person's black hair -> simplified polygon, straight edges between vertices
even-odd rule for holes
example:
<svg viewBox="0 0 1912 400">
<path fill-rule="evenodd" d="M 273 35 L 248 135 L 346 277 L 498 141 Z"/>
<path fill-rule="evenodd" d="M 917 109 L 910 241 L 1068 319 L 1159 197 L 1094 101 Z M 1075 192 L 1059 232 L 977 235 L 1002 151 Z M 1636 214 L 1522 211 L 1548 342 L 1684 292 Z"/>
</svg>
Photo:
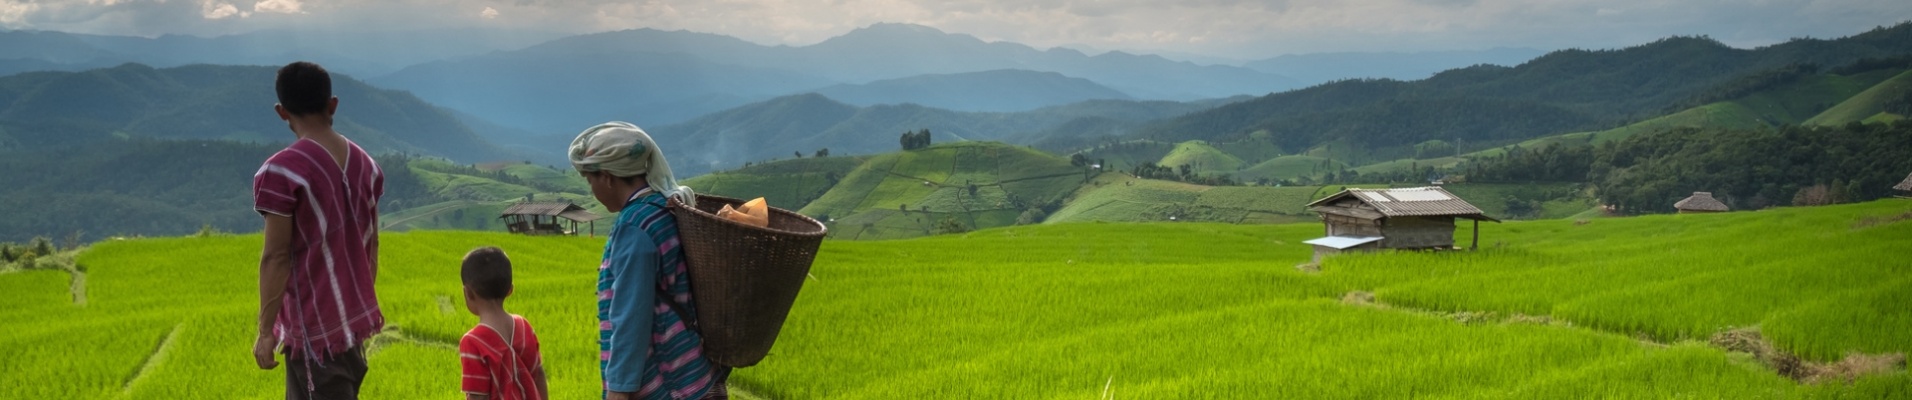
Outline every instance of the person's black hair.
<svg viewBox="0 0 1912 400">
<path fill-rule="evenodd" d="M 487 246 L 472 250 L 464 258 L 461 269 L 461 278 L 464 285 L 472 290 L 478 297 L 489 300 L 498 300 L 506 298 L 512 290 L 512 270 L 510 260 L 500 248 Z"/>
<path fill-rule="evenodd" d="M 300 61 L 291 63 L 278 70 L 275 82 L 275 88 L 279 104 L 290 114 L 300 116 L 324 112 L 333 95 L 330 74 L 322 67 L 312 62 Z"/>
</svg>

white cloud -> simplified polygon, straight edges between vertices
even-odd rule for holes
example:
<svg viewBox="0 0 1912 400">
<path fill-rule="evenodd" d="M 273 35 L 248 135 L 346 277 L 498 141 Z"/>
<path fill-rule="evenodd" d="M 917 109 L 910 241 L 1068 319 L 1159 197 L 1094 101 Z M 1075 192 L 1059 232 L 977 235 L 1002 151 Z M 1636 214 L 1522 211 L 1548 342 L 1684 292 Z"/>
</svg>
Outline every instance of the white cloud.
<svg viewBox="0 0 1912 400">
<path fill-rule="evenodd" d="M 23 23 L 27 15 L 39 9 L 36 3 L 22 1 L 0 0 L 0 25 L 13 26 Z"/>
<path fill-rule="evenodd" d="M 229 3 L 221 2 L 217 2 L 210 0 L 204 0 L 202 3 L 202 9 L 201 14 L 204 19 L 223 19 L 241 14 L 237 7 Z"/>
<path fill-rule="evenodd" d="M 302 9 L 302 4 L 300 0 L 262 0 L 254 3 L 254 11 L 265 13 L 298 14 L 305 13 Z"/>
<path fill-rule="evenodd" d="M 495 8 L 487 6 L 479 13 L 479 17 L 486 19 L 496 19 L 500 13 Z"/>
</svg>

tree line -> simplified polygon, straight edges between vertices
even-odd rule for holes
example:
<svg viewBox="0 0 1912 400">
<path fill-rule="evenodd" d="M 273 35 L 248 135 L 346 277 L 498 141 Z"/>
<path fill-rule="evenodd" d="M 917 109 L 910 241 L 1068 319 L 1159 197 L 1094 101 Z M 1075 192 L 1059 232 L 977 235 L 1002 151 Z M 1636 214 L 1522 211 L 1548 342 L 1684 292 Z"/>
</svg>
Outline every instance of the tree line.
<svg viewBox="0 0 1912 400">
<path fill-rule="evenodd" d="M 1501 156 L 1478 159 L 1461 172 L 1469 182 L 1587 182 L 1594 185 L 1600 201 L 1625 213 L 1673 213 L 1673 203 L 1696 192 L 1708 192 L 1734 209 L 1757 209 L 1775 206 L 1827 204 L 1873 200 L 1893 195 L 1891 187 L 1912 172 L 1912 122 L 1904 120 L 1888 124 L 1848 124 L 1840 126 L 1785 126 L 1757 129 L 1683 128 L 1635 135 L 1626 139 L 1597 145 L 1573 144 L 1546 146 L 1538 149 L 1513 149 Z"/>
<path fill-rule="evenodd" d="M 931 135 L 929 129 L 923 129 L 918 131 L 906 132 L 901 135 L 900 139 L 901 148 L 906 151 L 919 149 L 927 147 L 932 144 Z"/>
<path fill-rule="evenodd" d="M 251 205 L 251 178 L 265 159 L 284 146 L 280 144 L 254 144 L 225 141 L 124 139 L 78 145 L 50 146 L 34 150 L 0 151 L 0 188 L 0 209 L 9 210 L 8 218 L 0 218 L 0 242 L 27 241 L 37 236 L 64 237 L 83 231 L 89 240 L 124 235 L 173 236 L 191 234 L 206 228 L 229 232 L 257 232 L 262 221 Z M 410 159 L 402 155 L 375 156 L 386 177 L 382 211 L 440 202 L 407 165 Z"/>
</svg>

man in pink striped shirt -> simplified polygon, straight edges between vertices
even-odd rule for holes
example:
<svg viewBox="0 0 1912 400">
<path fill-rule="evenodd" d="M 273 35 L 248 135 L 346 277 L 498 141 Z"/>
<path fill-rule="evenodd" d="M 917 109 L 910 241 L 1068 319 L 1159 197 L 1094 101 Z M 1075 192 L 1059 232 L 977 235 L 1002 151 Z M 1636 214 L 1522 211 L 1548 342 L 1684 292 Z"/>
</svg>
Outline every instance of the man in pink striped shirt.
<svg viewBox="0 0 1912 400">
<path fill-rule="evenodd" d="M 287 399 L 355 399 L 367 368 L 362 343 L 381 329 L 384 323 L 373 288 L 377 267 L 377 202 L 383 191 L 383 174 L 368 153 L 331 128 L 339 100 L 332 96 L 330 76 L 321 66 L 307 62 L 295 62 L 278 70 L 275 86 L 279 102 L 274 108 L 298 139 L 268 159 L 253 177 L 255 208 L 265 218 L 264 243 L 260 265 L 260 312 L 253 354 L 259 368 L 270 370 L 277 365 L 273 353 L 282 349 L 287 360 Z"/>
</svg>

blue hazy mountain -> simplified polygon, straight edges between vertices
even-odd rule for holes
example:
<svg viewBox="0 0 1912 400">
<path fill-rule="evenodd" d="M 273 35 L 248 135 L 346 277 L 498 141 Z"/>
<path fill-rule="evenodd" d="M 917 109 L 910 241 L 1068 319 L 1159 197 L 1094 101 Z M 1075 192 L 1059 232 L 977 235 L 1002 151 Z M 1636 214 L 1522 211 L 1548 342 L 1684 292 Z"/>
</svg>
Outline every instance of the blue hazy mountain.
<svg viewBox="0 0 1912 400">
<path fill-rule="evenodd" d="M 864 84 L 839 84 L 814 91 L 835 100 L 858 106 L 911 103 L 957 111 L 984 111 L 999 112 L 1022 111 L 1089 100 L 1131 100 L 1129 95 L 1085 79 L 1068 77 L 1058 73 L 1021 70 L 993 70 L 989 71 L 949 74 L 934 74 L 876 81 Z"/>
<path fill-rule="evenodd" d="M 159 69 L 134 63 L 109 68 L 75 72 L 49 71 L 24 73 L 0 78 L 0 150 L 32 150 L 136 138 L 170 140 L 221 140 L 257 143 L 285 143 L 294 137 L 271 110 L 276 98 L 271 84 L 276 73 L 276 67 L 198 65 Z M 336 127 L 370 152 L 433 155 L 469 163 L 523 158 L 486 141 L 448 111 L 425 102 L 408 93 L 376 88 L 341 74 L 334 79 L 334 94 L 341 98 L 340 111 L 335 121 Z"/>
<path fill-rule="evenodd" d="M 722 35 L 641 29 L 568 37 L 521 49 L 423 64 L 369 80 L 381 86 L 409 90 L 430 101 L 469 112 L 493 121 L 542 133 L 573 130 L 611 118 L 656 125 L 686 121 L 698 116 L 778 96 L 812 91 L 838 84 L 855 85 L 929 75 L 949 75 L 1009 69 L 1055 73 L 1092 82 L 1137 99 L 1192 100 L 1267 93 L 1294 87 L 1292 79 L 1238 67 L 1197 65 L 1154 56 L 1108 53 L 1091 57 L 1069 49 L 1038 50 L 1016 43 L 982 41 L 969 35 L 951 34 L 918 25 L 878 24 L 807 46 L 765 46 Z M 988 104 L 994 95 L 927 91 L 899 97 L 919 103 L 933 99 L 948 104 Z M 952 79 L 925 76 L 920 82 Z"/>
<path fill-rule="evenodd" d="M 1125 127 L 1213 108 L 1242 98 L 1188 102 L 1111 100 L 1093 100 L 1020 112 L 963 112 L 911 104 L 886 104 L 861 107 L 840 102 L 814 92 L 780 97 L 738 107 L 677 124 L 644 126 L 666 149 L 670 148 L 673 166 L 682 177 L 796 154 L 811 154 L 827 147 L 835 155 L 870 154 L 897 150 L 899 134 L 928 128 L 936 142 L 967 140 L 987 140 L 1029 145 L 1044 141 L 1067 142 L 1093 139 L 1127 132 Z M 1106 121 L 1096 129 L 1057 129 L 1086 121 Z"/>
<path fill-rule="evenodd" d="M 21 72 L 53 70 L 74 71 L 108 67 L 126 63 L 137 63 L 160 68 L 196 64 L 251 65 L 279 65 L 298 60 L 316 61 L 333 71 L 363 77 L 387 74 L 406 66 L 454 57 L 515 49 L 547 41 L 560 35 L 547 32 L 487 29 L 440 29 L 436 30 L 318 32 L 311 31 L 275 30 L 212 37 L 177 35 L 145 37 L 80 34 L 44 31 L 0 31 L 0 49 L 7 49 L 0 57 L 0 76 Z"/>
</svg>

